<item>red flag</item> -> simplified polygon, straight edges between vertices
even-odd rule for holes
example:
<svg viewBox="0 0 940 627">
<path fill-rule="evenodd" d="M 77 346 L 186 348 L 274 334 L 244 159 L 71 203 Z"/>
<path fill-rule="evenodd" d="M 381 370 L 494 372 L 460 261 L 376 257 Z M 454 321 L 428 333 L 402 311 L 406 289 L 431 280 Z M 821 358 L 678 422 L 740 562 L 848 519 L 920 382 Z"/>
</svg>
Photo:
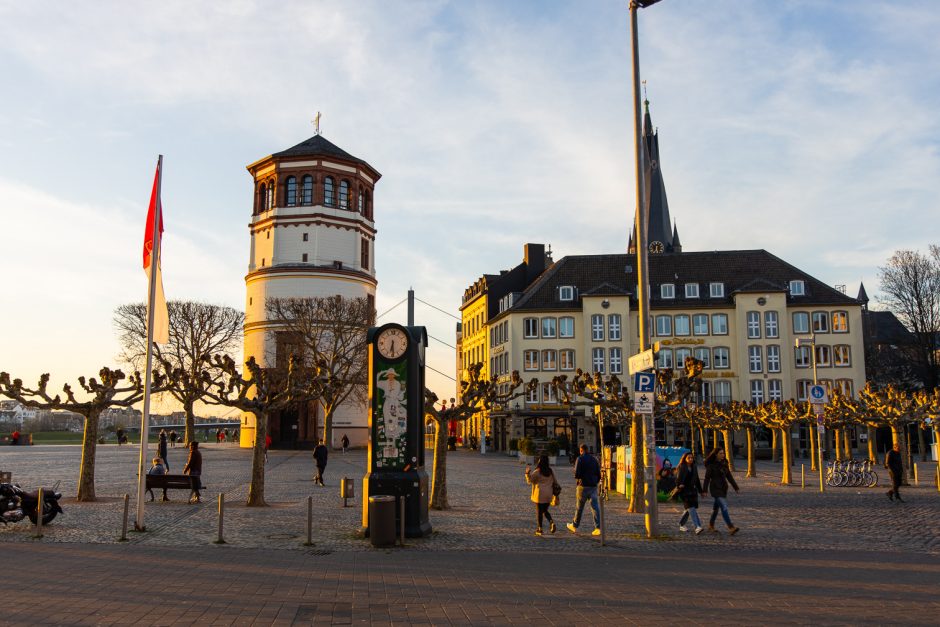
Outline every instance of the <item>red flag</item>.
<svg viewBox="0 0 940 627">
<path fill-rule="evenodd" d="M 149 205 L 146 225 L 145 230 L 143 250 L 143 267 L 148 273 L 151 262 L 150 255 L 154 247 L 153 236 L 154 213 L 155 215 L 158 199 L 158 185 L 160 181 L 160 165 L 158 164 L 153 184 L 152 192 Z M 158 237 L 162 239 L 163 227 L 162 204 L 161 205 L 159 229 L 159 233 Z"/>
<path fill-rule="evenodd" d="M 154 289 L 150 289 L 148 293 L 148 314 L 152 310 L 153 329 L 152 340 L 159 344 L 165 344 L 169 342 L 169 328 L 168 309 L 163 289 L 161 267 L 161 249 L 163 228 L 162 203 L 160 195 L 162 157 L 158 162 L 149 206 L 143 246 L 143 267 L 150 283 L 155 283 Z M 151 276 L 152 253 L 155 249 L 157 252 L 154 276 Z M 158 214 L 159 220 L 156 242 L 154 240 L 154 222 Z"/>
</svg>

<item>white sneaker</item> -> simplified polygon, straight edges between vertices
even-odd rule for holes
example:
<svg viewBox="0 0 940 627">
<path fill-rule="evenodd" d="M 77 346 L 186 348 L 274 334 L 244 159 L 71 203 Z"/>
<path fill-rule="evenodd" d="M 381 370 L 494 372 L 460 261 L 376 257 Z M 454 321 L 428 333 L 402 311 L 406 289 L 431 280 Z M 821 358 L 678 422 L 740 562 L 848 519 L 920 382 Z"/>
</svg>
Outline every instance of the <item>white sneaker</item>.
<svg viewBox="0 0 940 627">
<path fill-rule="evenodd" d="M 699 526 L 700 527 L 696 527 L 695 532 L 696 535 L 698 535 L 702 533 L 703 532 L 703 528 Z"/>
<path fill-rule="evenodd" d="M 684 525 L 680 525 L 678 529 L 682 532 L 687 532 L 688 530 L 688 528 Z"/>
<path fill-rule="evenodd" d="M 568 523 L 566 526 L 569 531 L 575 534 L 578 534 L 577 527 L 575 527 L 573 523 Z"/>
<path fill-rule="evenodd" d="M 599 536 L 601 535 L 601 531 L 599 528 L 595 528 L 592 532 L 592 536 Z"/>
</svg>

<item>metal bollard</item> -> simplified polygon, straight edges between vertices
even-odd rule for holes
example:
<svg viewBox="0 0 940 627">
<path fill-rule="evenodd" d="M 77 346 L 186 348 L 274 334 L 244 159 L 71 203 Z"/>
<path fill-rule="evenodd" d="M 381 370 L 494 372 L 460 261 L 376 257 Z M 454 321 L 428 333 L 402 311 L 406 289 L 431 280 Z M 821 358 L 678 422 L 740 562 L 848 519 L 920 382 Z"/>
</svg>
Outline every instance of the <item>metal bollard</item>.
<svg viewBox="0 0 940 627">
<path fill-rule="evenodd" d="M 801 464 L 801 488 L 805 488 L 805 464 Z"/>
<path fill-rule="evenodd" d="M 400 546 L 403 547 L 405 546 L 404 542 L 405 536 L 405 496 L 400 496 L 399 501 L 400 521 L 399 538 Z"/>
<path fill-rule="evenodd" d="M 913 465 L 914 477 L 914 482 L 915 486 L 919 485 L 918 472 L 918 467 L 916 461 Z"/>
<path fill-rule="evenodd" d="M 42 530 L 43 508 L 43 488 L 39 488 L 38 492 L 37 515 L 36 528 L 34 538 L 39 539 L 43 537 Z"/>
<path fill-rule="evenodd" d="M 940 461 L 938 461 L 938 463 L 936 467 L 936 481 L 938 492 L 940 492 Z"/>
<path fill-rule="evenodd" d="M 600 542 L 601 546 L 605 546 L 606 542 L 606 526 L 604 505 L 604 501 L 603 497 L 598 499 L 599 505 L 599 518 L 601 534 L 600 537 Z"/>
<path fill-rule="evenodd" d="M 124 506 L 123 509 L 123 514 L 122 531 L 121 536 L 119 539 L 120 542 L 124 542 L 128 541 L 127 536 L 128 527 L 129 505 L 129 494 L 125 493 L 123 497 Z"/>
<path fill-rule="evenodd" d="M 313 546 L 312 537 L 312 523 L 313 507 L 312 496 L 307 496 L 307 514 L 306 537 L 306 541 L 303 546 Z"/>
<path fill-rule="evenodd" d="M 216 544 L 225 544 L 226 542 L 223 536 L 224 502 L 224 493 L 220 493 L 218 501 L 218 538 L 213 542 Z"/>
</svg>

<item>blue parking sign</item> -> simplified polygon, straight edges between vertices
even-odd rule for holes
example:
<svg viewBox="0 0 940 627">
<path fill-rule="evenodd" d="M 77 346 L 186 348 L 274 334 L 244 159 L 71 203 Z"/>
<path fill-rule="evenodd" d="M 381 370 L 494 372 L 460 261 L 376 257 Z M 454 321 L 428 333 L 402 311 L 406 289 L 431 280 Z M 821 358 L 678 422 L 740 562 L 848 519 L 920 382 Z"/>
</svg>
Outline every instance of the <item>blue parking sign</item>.
<svg viewBox="0 0 940 627">
<path fill-rule="evenodd" d="M 655 384 L 655 374 L 648 372 L 639 372 L 634 374 L 634 392 L 643 393 L 650 393 L 654 392 Z"/>
</svg>

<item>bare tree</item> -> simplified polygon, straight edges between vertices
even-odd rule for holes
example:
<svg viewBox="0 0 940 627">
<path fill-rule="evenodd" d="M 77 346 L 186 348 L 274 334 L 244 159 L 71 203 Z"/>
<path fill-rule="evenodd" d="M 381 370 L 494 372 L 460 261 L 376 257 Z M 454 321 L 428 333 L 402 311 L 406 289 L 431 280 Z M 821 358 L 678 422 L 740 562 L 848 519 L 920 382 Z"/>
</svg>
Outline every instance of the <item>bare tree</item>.
<svg viewBox="0 0 940 627">
<path fill-rule="evenodd" d="M 170 301 L 168 305 L 169 317 L 169 343 L 165 345 L 154 344 L 154 357 L 168 373 L 172 372 L 172 386 L 166 391 L 181 404 L 185 413 L 185 442 L 195 439 L 195 404 L 204 400 L 206 393 L 206 380 L 201 376 L 211 354 L 229 354 L 239 348 L 245 315 L 234 308 L 191 301 Z M 146 356 L 146 335 L 147 307 L 142 303 L 121 305 L 115 310 L 114 321 L 122 347 L 122 360 L 140 370 L 144 368 Z"/>
<path fill-rule="evenodd" d="M 914 334 L 916 345 L 915 352 L 925 388 L 931 390 L 938 385 L 938 352 L 936 348 L 937 339 L 940 335 L 940 247 L 931 244 L 928 256 L 917 251 L 897 250 L 884 267 L 879 268 L 880 286 L 883 295 L 882 300 Z"/>
<path fill-rule="evenodd" d="M 26 388 L 20 379 L 11 379 L 7 372 L 0 373 L 0 393 L 26 406 L 44 409 L 62 409 L 77 413 L 85 417 L 85 424 L 77 496 L 78 501 L 96 501 L 94 477 L 99 417 L 102 411 L 112 406 L 129 407 L 143 399 L 143 383 L 138 373 L 131 375 L 127 385 L 121 386 L 121 382 L 126 378 L 123 372 L 105 367 L 99 371 L 100 382 L 95 378 L 78 377 L 80 388 L 91 398 L 83 401 L 77 400 L 69 383 L 63 386 L 64 400 L 58 395 L 52 398 L 47 391 L 50 374 L 42 374 L 36 388 Z M 166 384 L 160 373 L 154 373 L 153 391 L 165 389 Z"/>
<path fill-rule="evenodd" d="M 291 340 L 305 363 L 314 365 L 329 377 L 331 383 L 319 398 L 324 414 L 323 436 L 328 445 L 332 440 L 333 417 L 338 407 L 348 400 L 363 402 L 367 396 L 368 365 L 366 331 L 375 321 L 375 312 L 366 298 L 347 298 L 339 296 L 308 298 L 271 298 L 266 301 L 267 318 L 278 324 Z"/>
<path fill-rule="evenodd" d="M 268 416 L 293 404 L 317 400 L 330 384 L 329 379 L 316 369 L 307 368 L 291 355 L 287 371 L 276 368 L 261 368 L 252 356 L 246 363 L 245 369 L 249 375 L 247 379 L 239 372 L 233 359 L 227 355 L 217 355 L 212 358 L 213 371 L 204 370 L 202 376 L 204 380 L 207 402 L 236 408 L 254 414 L 256 418 L 256 426 L 252 459 L 252 469 L 247 502 L 247 506 L 265 506 L 264 489 L 265 454 Z"/>
</svg>

